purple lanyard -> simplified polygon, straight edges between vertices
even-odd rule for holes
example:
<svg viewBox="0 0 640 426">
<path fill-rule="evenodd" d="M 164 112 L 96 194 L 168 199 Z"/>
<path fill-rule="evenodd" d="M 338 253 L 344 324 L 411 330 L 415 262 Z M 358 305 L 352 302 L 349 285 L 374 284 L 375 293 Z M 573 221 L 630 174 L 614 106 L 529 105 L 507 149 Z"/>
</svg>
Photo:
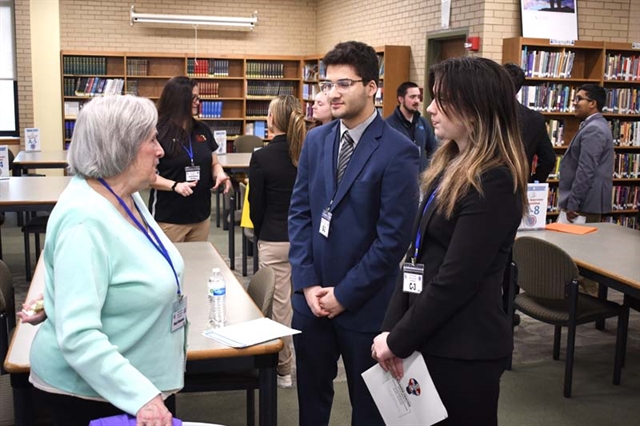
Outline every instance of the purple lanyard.
<svg viewBox="0 0 640 426">
<path fill-rule="evenodd" d="M 125 210 L 131 219 L 163 257 L 167 260 L 174 274 L 176 280 L 178 296 L 181 296 L 180 284 L 178 276 L 170 256 L 167 250 L 154 230 L 146 221 L 142 213 L 134 200 L 134 205 L 140 214 L 147 227 L 143 226 L 133 214 L 121 197 L 117 195 L 106 181 L 102 178 L 98 178 L 98 181 L 115 196 L 119 203 Z M 147 230 L 147 229 L 151 231 L 153 239 Z"/>
<path fill-rule="evenodd" d="M 428 208 L 434 199 L 438 191 L 438 186 L 430 196 L 424 207 L 421 218 L 420 222 L 418 222 L 418 226 L 415 239 L 415 246 L 414 255 L 412 259 L 412 263 L 414 263 L 418 256 L 421 238 L 420 225 L 421 221 L 425 214 Z"/>
</svg>

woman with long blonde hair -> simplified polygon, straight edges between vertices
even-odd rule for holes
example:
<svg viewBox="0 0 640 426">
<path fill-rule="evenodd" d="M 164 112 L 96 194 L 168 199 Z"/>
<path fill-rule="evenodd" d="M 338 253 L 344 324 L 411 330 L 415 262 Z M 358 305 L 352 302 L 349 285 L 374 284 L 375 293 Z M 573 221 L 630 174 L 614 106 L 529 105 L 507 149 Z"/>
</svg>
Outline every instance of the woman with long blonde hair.
<svg viewBox="0 0 640 426">
<path fill-rule="evenodd" d="M 432 163 L 422 177 L 423 198 L 402 274 L 389 305 L 383 325 L 384 332 L 375 337 L 371 355 L 397 378 L 403 377 L 402 359 L 417 351 L 422 353 L 449 416 L 440 425 L 496 425 L 500 378 L 512 348 L 511 320 L 502 307 L 502 279 L 516 232 L 527 204 L 526 191 L 528 168 L 523 146 L 519 134 L 514 87 L 508 75 L 496 62 L 482 58 L 453 58 L 434 65 L 429 71 L 429 86 L 433 100 L 428 108 L 436 136 L 444 142 L 434 155 Z"/>
<path fill-rule="evenodd" d="M 288 213 L 290 200 L 297 174 L 297 167 L 306 131 L 303 111 L 298 100 L 290 95 L 276 97 L 271 101 L 268 111 L 267 122 L 269 130 L 274 136 L 267 146 L 253 153 L 250 163 L 249 177 L 250 187 L 248 196 L 250 208 L 250 216 L 254 226 L 255 235 L 258 240 L 259 267 L 272 266 L 276 275 L 276 285 L 273 302 L 272 319 L 290 327 L 292 317 L 291 294 L 291 268 L 289 261 Z M 283 387 L 291 387 L 292 347 L 291 337 L 284 339 L 284 349 L 280 352 L 277 370 L 278 376 L 278 386 Z"/>
</svg>

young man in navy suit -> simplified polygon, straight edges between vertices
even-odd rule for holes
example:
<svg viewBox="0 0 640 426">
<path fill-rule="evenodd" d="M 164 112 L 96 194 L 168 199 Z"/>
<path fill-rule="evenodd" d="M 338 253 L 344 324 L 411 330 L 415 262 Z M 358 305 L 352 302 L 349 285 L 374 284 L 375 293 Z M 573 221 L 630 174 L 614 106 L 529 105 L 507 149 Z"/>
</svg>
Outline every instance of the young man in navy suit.
<svg viewBox="0 0 640 426">
<path fill-rule="evenodd" d="M 384 122 L 374 107 L 374 97 L 378 87 L 378 59 L 374 49 L 363 43 L 351 41 L 336 45 L 323 59 L 326 66 L 326 81 L 321 83 L 322 90 L 328 94 L 333 116 L 340 119 L 311 130 L 307 135 L 299 162 L 297 179 L 293 192 L 289 214 L 290 257 L 293 286 L 292 304 L 294 309 L 292 326 L 303 333 L 294 336 L 297 362 L 297 377 L 300 425 L 325 425 L 329 423 L 338 358 L 342 356 L 348 380 L 353 425 L 382 425 L 383 421 L 360 375 L 375 363 L 371 356 L 372 340 L 378 332 L 399 271 L 399 264 L 409 244 L 411 228 L 417 210 L 419 151 L 411 141 Z"/>
</svg>

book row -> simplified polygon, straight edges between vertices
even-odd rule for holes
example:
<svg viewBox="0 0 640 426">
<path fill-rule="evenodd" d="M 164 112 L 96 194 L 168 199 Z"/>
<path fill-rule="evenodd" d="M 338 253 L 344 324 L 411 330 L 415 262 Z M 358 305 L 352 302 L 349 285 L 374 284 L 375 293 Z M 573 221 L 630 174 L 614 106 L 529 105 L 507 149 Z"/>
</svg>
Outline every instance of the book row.
<svg viewBox="0 0 640 426">
<path fill-rule="evenodd" d="M 237 136 L 242 134 L 242 121 L 212 121 L 207 123 L 212 132 L 219 131 L 226 131 L 228 137 L 232 137 Z"/>
<path fill-rule="evenodd" d="M 311 100 L 315 98 L 319 91 L 319 88 L 317 84 L 305 84 L 303 85 L 302 98 Z"/>
<path fill-rule="evenodd" d="M 65 120 L 65 139 L 70 139 L 72 138 L 76 122 L 72 120 Z"/>
<path fill-rule="evenodd" d="M 640 146 L 640 121 L 625 121 L 617 119 L 610 119 L 608 122 L 613 138 L 614 145 L 626 147 L 635 146 Z M 551 119 L 546 122 L 548 135 L 553 145 L 558 146 L 568 145 L 570 141 L 564 141 L 564 120 Z"/>
<path fill-rule="evenodd" d="M 202 82 L 203 81 L 199 82 L 198 81 L 199 95 L 202 98 L 215 98 L 219 97 L 220 84 L 217 82 L 206 81 Z"/>
<path fill-rule="evenodd" d="M 124 79 L 117 79 L 98 77 L 81 77 L 76 79 L 70 78 L 65 78 L 63 86 L 64 96 L 95 96 L 115 94 L 122 94 L 124 86 Z"/>
<path fill-rule="evenodd" d="M 640 90 L 637 88 L 614 88 L 606 90 L 607 93 L 606 102 L 602 112 L 608 113 L 623 114 L 640 114 Z"/>
<path fill-rule="evenodd" d="M 640 178 L 640 154 L 620 153 L 616 153 L 614 163 L 614 171 L 613 178 Z"/>
<path fill-rule="evenodd" d="M 274 97 L 280 95 L 296 95 L 297 83 L 292 81 L 277 81 L 269 82 L 247 81 L 247 96 L 269 96 Z"/>
<path fill-rule="evenodd" d="M 535 50 L 530 52 L 525 45 L 521 53 L 521 66 L 527 77 L 536 78 L 571 78 L 574 59 L 575 59 L 575 52 L 569 51 L 541 51 Z"/>
<path fill-rule="evenodd" d="M 640 207 L 640 186 L 614 186 L 612 193 L 612 212 L 623 210 L 638 210 Z M 548 197 L 547 212 L 558 212 L 559 208 L 558 204 L 559 194 L 557 187 L 549 187 Z"/>
<path fill-rule="evenodd" d="M 605 216 L 602 221 L 606 223 L 612 223 L 634 229 L 640 230 L 640 218 L 637 216 L 629 216 L 618 215 L 614 216 Z"/>
<path fill-rule="evenodd" d="M 142 76 L 148 76 L 148 59 L 127 59 L 127 75 Z"/>
<path fill-rule="evenodd" d="M 229 77 L 229 60 L 219 59 L 203 59 L 187 58 L 187 75 L 191 77 Z"/>
<path fill-rule="evenodd" d="M 103 75 L 107 74 L 107 57 L 83 56 L 63 56 L 63 74 L 67 74 L 84 75 L 88 74 Z"/>
<path fill-rule="evenodd" d="M 77 117 L 84 104 L 84 102 L 74 101 L 65 101 L 64 104 L 64 114 L 65 118 L 73 118 Z"/>
<path fill-rule="evenodd" d="M 267 117 L 268 113 L 269 102 L 263 101 L 252 101 L 247 103 L 246 110 L 246 115 L 249 117 Z"/>
<path fill-rule="evenodd" d="M 285 78 L 284 69 L 284 63 L 280 62 L 266 61 L 247 61 L 246 66 L 246 76 L 250 78 Z"/>
<path fill-rule="evenodd" d="M 632 81 L 636 81 L 640 80 L 640 55 L 627 56 L 622 54 L 607 54 L 605 65 L 605 72 L 604 76 L 605 80 Z"/>
<path fill-rule="evenodd" d="M 199 112 L 198 116 L 201 118 L 221 118 L 223 111 L 223 101 L 215 101 L 201 100 L 199 107 Z"/>
<path fill-rule="evenodd" d="M 266 121 L 256 121 L 250 122 L 245 124 L 245 133 L 243 134 L 250 135 L 254 135 L 264 139 L 267 137 L 267 126 Z"/>
</svg>

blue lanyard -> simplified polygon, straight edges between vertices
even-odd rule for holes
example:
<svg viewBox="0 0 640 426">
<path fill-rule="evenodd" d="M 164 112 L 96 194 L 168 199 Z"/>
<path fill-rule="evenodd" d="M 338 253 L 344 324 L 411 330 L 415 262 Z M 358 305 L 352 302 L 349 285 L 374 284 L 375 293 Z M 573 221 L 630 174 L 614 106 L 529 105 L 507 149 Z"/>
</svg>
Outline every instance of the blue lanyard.
<svg viewBox="0 0 640 426">
<path fill-rule="evenodd" d="M 174 274 L 176 280 L 178 296 L 181 296 L 180 284 L 178 276 L 170 256 L 167 250 L 154 230 L 146 221 L 134 200 L 134 205 L 140 214 L 147 227 L 144 227 L 133 214 L 124 201 L 118 196 L 104 179 L 98 178 L 99 182 L 114 195 L 122 207 L 124 208 L 128 215 L 136 225 L 153 245 L 168 262 Z M 153 238 L 147 233 L 147 228 L 151 231 Z"/>
<path fill-rule="evenodd" d="M 418 226 L 415 239 L 415 246 L 414 255 L 412 259 L 412 263 L 414 263 L 418 256 L 421 238 L 420 225 L 421 221 L 425 214 L 428 208 L 434 199 L 438 191 L 438 186 L 432 193 L 427 201 L 423 210 L 420 222 L 418 222 Z"/>
<path fill-rule="evenodd" d="M 189 137 L 189 148 L 188 150 L 184 144 L 181 144 L 182 148 L 186 151 L 190 159 L 192 167 L 194 164 L 194 158 L 192 144 L 192 140 L 190 135 Z"/>
</svg>

